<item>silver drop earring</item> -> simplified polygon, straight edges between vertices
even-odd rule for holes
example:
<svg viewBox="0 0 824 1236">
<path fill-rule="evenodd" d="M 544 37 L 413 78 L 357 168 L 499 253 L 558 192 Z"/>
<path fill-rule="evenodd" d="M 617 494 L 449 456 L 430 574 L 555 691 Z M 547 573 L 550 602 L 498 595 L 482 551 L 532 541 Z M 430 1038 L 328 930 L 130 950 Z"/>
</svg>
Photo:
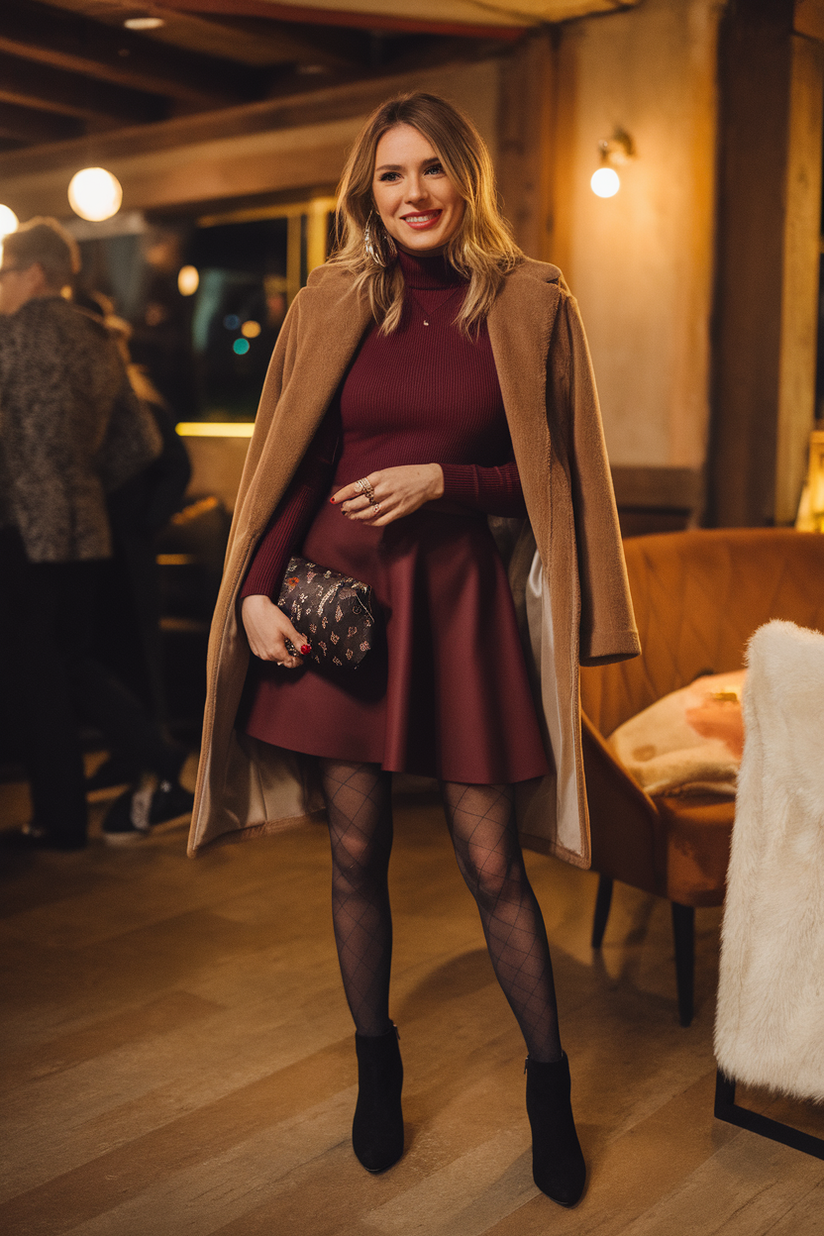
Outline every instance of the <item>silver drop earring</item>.
<svg viewBox="0 0 824 1236">
<path fill-rule="evenodd" d="M 363 230 L 363 243 L 366 254 L 374 264 L 385 269 L 395 258 L 397 254 L 397 249 L 392 239 L 385 231 L 375 216 L 375 212 L 371 211 Z M 379 229 L 383 230 L 383 239 L 387 253 L 384 254 Z"/>
</svg>

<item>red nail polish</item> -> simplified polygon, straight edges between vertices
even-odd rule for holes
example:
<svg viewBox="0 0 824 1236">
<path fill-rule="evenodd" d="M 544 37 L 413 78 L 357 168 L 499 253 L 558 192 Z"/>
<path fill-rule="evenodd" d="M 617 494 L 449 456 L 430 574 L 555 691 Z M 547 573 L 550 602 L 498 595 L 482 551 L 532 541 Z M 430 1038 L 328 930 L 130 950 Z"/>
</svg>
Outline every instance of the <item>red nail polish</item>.
<svg viewBox="0 0 824 1236">
<path fill-rule="evenodd" d="M 303 644 L 300 650 L 302 655 L 308 655 L 311 651 L 311 645 L 307 644 Z"/>
</svg>

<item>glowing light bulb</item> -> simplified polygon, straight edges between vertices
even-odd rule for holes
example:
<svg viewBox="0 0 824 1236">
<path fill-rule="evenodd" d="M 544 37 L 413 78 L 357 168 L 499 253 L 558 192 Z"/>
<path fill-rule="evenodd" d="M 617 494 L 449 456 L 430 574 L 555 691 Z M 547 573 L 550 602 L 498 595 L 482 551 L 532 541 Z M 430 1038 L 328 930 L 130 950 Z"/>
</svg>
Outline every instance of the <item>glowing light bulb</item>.
<svg viewBox="0 0 824 1236">
<path fill-rule="evenodd" d="M 97 222 L 113 217 L 120 208 L 123 195 L 120 183 L 113 174 L 102 168 L 86 168 L 75 174 L 69 184 L 68 193 L 69 202 L 75 213 L 85 220 Z"/>
<path fill-rule="evenodd" d="M 123 25 L 127 28 L 133 30 L 149 30 L 161 28 L 166 24 L 164 19 L 156 16 L 143 16 L 141 17 L 134 17 L 124 20 Z"/>
<path fill-rule="evenodd" d="M 197 291 L 199 284 L 199 273 L 196 267 L 189 265 L 185 265 L 180 270 L 178 274 L 178 289 L 181 295 L 186 296 L 191 296 Z"/>
<path fill-rule="evenodd" d="M 0 241 L 5 236 L 17 230 L 19 221 L 15 213 L 8 207 L 4 205 L 0 205 Z"/>
<path fill-rule="evenodd" d="M 614 196 L 620 190 L 620 179 L 617 172 L 613 168 L 607 167 L 601 167 L 595 171 L 591 178 L 591 187 L 593 192 L 600 197 L 606 198 Z"/>
</svg>

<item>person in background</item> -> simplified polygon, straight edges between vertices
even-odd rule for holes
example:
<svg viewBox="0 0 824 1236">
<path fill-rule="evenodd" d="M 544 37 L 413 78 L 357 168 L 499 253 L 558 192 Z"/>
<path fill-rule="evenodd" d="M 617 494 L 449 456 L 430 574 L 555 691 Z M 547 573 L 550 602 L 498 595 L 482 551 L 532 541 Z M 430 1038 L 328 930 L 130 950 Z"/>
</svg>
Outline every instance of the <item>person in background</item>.
<svg viewBox="0 0 824 1236">
<path fill-rule="evenodd" d="M 117 345 L 134 392 L 151 415 L 163 440 L 161 454 L 106 498 L 114 550 L 104 569 L 105 576 L 99 599 L 96 638 L 103 660 L 141 701 L 162 730 L 168 725 L 161 627 L 161 600 L 157 556 L 158 537 L 182 506 L 192 469 L 184 442 L 175 429 L 175 416 L 143 367 L 132 363 L 129 348 L 132 326 L 114 313 L 113 301 L 99 292 L 75 291 L 74 302 L 102 320 Z M 98 790 L 132 781 L 140 770 L 111 756 L 88 778 L 87 789 Z"/>
<path fill-rule="evenodd" d="M 142 705 L 107 671 L 94 653 L 93 628 L 102 566 L 112 553 L 107 498 L 159 457 L 162 443 L 153 419 L 134 394 L 116 345 L 103 323 L 71 303 L 67 295 L 80 264 L 76 243 L 54 219 L 34 218 L 4 240 L 0 280 L 0 625 L 6 705 L 19 735 L 19 750 L 30 784 L 33 815 L 27 827 L 2 839 L 28 848 L 79 849 L 87 843 L 87 815 L 80 724 L 91 721 L 101 731 L 110 750 L 133 757 L 141 773 L 140 783 L 103 827 L 114 840 L 143 835 L 155 823 L 187 813 L 192 798 L 178 783 L 185 752 L 166 741 Z"/>
</svg>

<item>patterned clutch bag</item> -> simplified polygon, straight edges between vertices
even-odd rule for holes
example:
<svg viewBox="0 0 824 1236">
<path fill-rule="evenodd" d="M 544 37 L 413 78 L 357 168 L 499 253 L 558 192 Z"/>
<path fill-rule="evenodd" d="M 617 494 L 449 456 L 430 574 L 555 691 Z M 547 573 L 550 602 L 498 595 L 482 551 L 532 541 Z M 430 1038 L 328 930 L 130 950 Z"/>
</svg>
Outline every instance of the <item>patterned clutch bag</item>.
<svg viewBox="0 0 824 1236">
<path fill-rule="evenodd" d="M 322 667 L 331 666 L 356 668 L 373 646 L 375 629 L 373 588 L 367 584 L 330 569 L 326 569 L 304 558 L 294 556 L 289 560 L 277 604 L 299 630 L 308 637 L 312 651 L 306 658 Z"/>
</svg>

